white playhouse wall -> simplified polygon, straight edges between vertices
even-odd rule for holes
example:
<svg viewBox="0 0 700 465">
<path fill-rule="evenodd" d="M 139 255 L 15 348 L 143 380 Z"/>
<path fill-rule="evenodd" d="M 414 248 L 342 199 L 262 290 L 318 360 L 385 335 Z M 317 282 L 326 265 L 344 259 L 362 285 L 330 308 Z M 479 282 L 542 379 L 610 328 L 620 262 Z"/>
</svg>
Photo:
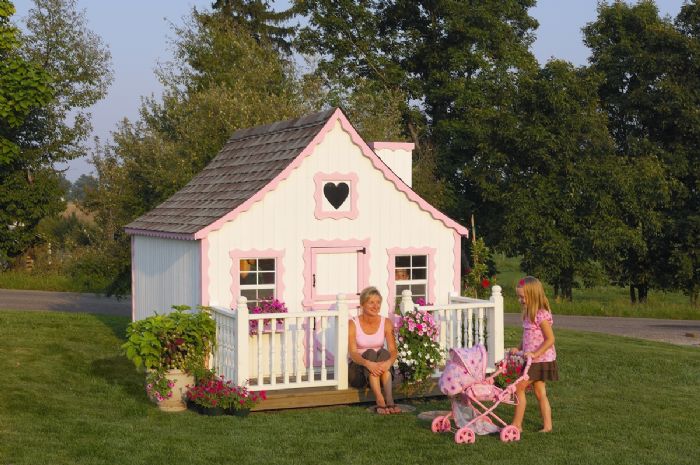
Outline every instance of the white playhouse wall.
<svg viewBox="0 0 700 465">
<path fill-rule="evenodd" d="M 133 235 L 132 240 L 132 316 L 134 320 L 140 320 L 157 312 L 162 314 L 170 311 L 172 305 L 188 305 L 194 309 L 200 302 L 201 290 L 201 277 L 200 242 L 192 240 L 177 240 Z"/>
<path fill-rule="evenodd" d="M 284 294 L 278 297 L 286 303 L 290 311 L 301 310 L 304 293 L 304 240 L 369 240 L 369 284 L 376 286 L 385 297 L 381 313 L 388 315 L 388 249 L 397 248 L 430 247 L 435 249 L 434 294 L 429 298 L 436 304 L 448 304 L 448 293 L 455 290 L 455 241 L 460 237 L 453 230 L 411 201 L 382 174 L 352 141 L 338 121 L 308 157 L 285 179 L 259 201 L 220 228 L 209 232 L 204 263 L 208 263 L 208 272 L 204 281 L 205 301 L 211 305 L 235 307 L 235 298 L 231 290 L 231 250 L 284 250 Z M 316 219 L 314 212 L 315 174 L 320 173 L 357 173 L 358 215 L 356 219 Z"/>
</svg>

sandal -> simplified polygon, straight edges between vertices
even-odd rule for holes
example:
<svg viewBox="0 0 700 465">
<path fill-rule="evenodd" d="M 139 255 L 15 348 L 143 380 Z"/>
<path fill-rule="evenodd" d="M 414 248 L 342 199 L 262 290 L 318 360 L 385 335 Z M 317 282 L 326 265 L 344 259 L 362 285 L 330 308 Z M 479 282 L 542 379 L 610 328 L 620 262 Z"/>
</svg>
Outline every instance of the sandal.
<svg viewBox="0 0 700 465">
<path fill-rule="evenodd" d="M 389 411 L 389 407 L 387 406 L 374 405 L 374 412 L 380 415 L 388 415 L 392 413 L 392 412 Z"/>
<path fill-rule="evenodd" d="M 386 406 L 386 407 L 390 414 L 399 414 L 403 413 L 402 409 L 395 404 L 390 404 Z"/>
</svg>

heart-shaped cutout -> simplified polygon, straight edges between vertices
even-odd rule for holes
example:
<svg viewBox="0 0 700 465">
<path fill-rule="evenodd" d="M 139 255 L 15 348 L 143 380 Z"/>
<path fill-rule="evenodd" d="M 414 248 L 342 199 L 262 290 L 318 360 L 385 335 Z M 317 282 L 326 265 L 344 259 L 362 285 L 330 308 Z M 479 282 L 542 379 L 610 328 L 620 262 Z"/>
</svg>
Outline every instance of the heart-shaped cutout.
<svg viewBox="0 0 700 465">
<path fill-rule="evenodd" d="M 348 184 L 344 182 L 336 183 L 329 182 L 324 185 L 324 196 L 328 201 L 336 210 L 344 203 L 347 198 L 349 194 L 349 188 Z"/>
</svg>

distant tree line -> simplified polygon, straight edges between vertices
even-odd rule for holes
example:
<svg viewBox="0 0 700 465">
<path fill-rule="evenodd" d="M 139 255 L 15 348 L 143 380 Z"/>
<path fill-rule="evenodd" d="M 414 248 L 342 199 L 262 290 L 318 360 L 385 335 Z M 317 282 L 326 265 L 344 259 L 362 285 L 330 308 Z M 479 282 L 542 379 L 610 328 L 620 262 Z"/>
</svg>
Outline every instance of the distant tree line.
<svg viewBox="0 0 700 465">
<path fill-rule="evenodd" d="M 329 105 L 341 105 L 366 140 L 407 140 L 414 143 L 414 187 L 420 195 L 465 225 L 475 216 L 479 233 L 493 249 L 522 257 L 523 272 L 536 275 L 552 285 L 558 297 L 570 299 L 575 286 L 609 283 L 629 287 L 631 302 L 645 301 L 650 289 L 684 291 L 697 306 L 700 294 L 700 2 L 688 0 L 674 19 L 661 17 L 654 1 L 600 3 L 596 19 L 583 28 L 583 40 L 592 52 L 588 65 L 579 67 L 555 58 L 540 66 L 531 51 L 538 23 L 529 13 L 536 0 L 341 2 L 330 0 L 296 0 L 289 11 L 275 12 L 265 0 L 216 0 L 209 11 L 192 10 L 188 22 L 174 30 L 174 59 L 156 70 L 164 89 L 162 98 L 145 97 L 137 121 L 124 120 L 115 130 L 113 142 L 92 149 L 97 178 L 79 204 L 93 216 L 96 230 L 72 271 L 78 276 L 98 274 L 109 284 L 108 293 L 129 293 L 129 243 L 122 226 L 174 194 L 210 161 L 235 129 L 301 116 Z M 76 97 L 78 77 L 60 73 L 68 58 L 54 59 L 52 67 L 37 67 L 42 42 L 50 39 L 35 33 L 32 41 L 13 32 L 11 2 L 0 0 L 0 53 L 24 64 L 1 74 L 30 73 L 27 88 L 10 88 L 9 97 L 27 102 L 9 120 L 2 105 L 2 163 L 16 163 L 12 179 L 0 173 L 0 182 L 11 187 L 45 185 L 43 208 L 30 217 L 40 219 L 58 212 L 50 185 L 52 163 L 75 156 L 89 119 L 80 119 L 70 128 L 64 113 L 101 98 L 111 77 L 107 50 L 83 26 L 81 44 L 93 51 L 93 90 Z M 12 239 L 20 226 L 30 232 L 37 221 L 3 216 L 0 251 L 8 257 L 20 255 L 30 242 Z M 70 0 L 35 0 L 38 8 L 75 8 Z"/>
</svg>

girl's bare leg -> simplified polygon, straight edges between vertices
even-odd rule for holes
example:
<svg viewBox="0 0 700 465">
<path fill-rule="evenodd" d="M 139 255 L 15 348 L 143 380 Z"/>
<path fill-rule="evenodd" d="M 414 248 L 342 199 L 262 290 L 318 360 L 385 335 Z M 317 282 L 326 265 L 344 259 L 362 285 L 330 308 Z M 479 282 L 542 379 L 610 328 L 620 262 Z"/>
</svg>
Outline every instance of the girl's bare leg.
<svg viewBox="0 0 700 465">
<path fill-rule="evenodd" d="M 543 427 L 539 432 L 548 432 L 552 431 L 551 407 L 546 392 L 546 383 L 543 381 L 534 381 L 534 392 L 539 404 L 539 407 L 543 422 Z"/>
<path fill-rule="evenodd" d="M 531 381 L 522 381 L 516 385 L 516 392 L 515 392 L 518 403 L 515 405 L 514 416 L 511 424 L 516 427 L 520 431 L 522 431 L 522 425 L 526 408 L 526 396 L 525 392 Z"/>
</svg>

